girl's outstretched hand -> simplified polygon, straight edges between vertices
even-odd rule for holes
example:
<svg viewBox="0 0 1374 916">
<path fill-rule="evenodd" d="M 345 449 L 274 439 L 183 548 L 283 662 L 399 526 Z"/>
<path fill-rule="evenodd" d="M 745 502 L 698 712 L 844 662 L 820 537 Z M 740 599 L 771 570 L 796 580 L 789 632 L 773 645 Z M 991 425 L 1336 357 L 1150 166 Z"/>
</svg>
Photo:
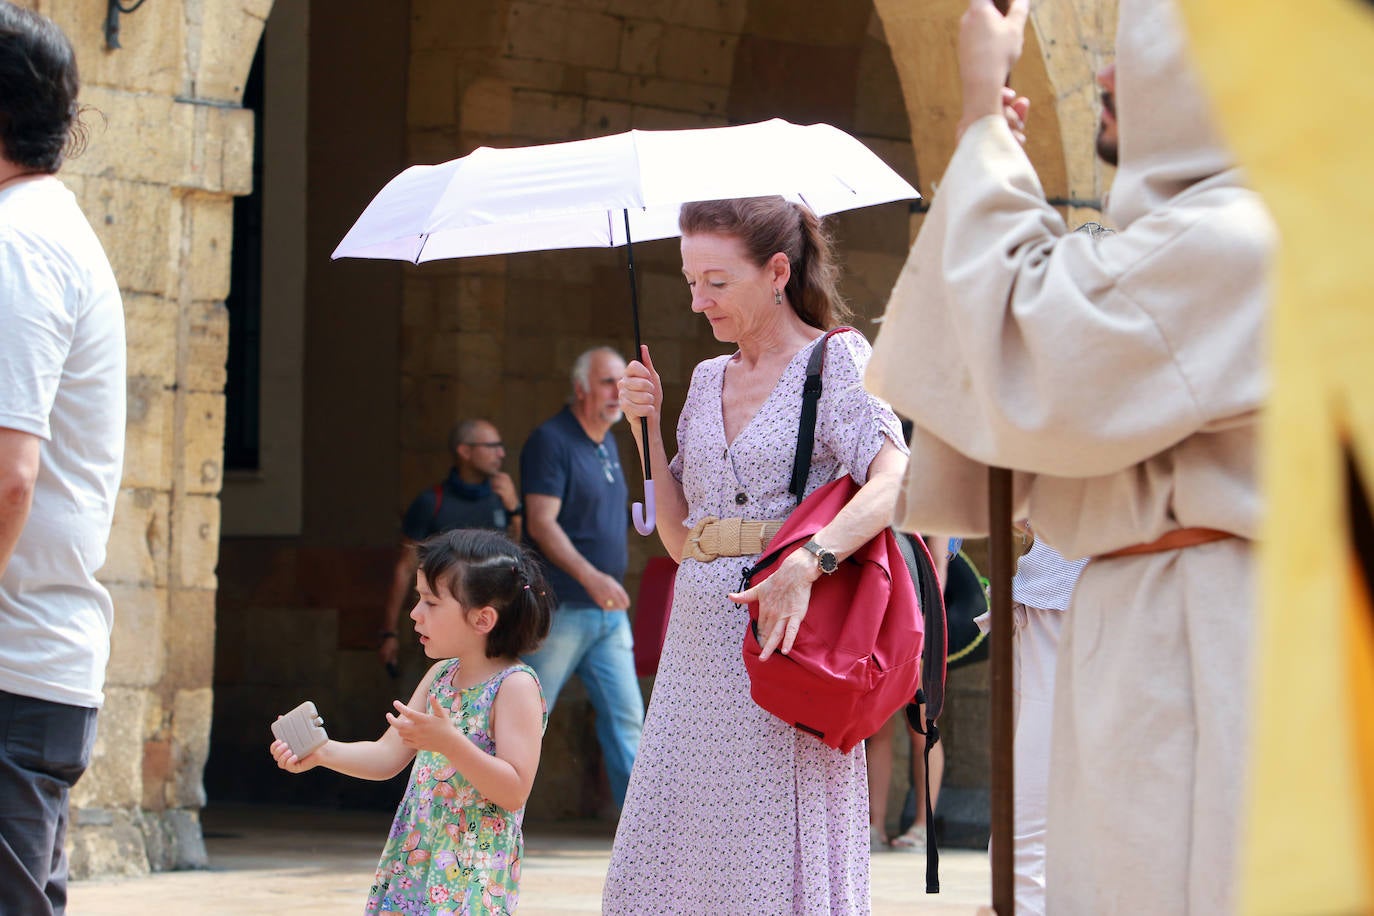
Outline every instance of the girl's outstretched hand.
<svg viewBox="0 0 1374 916">
<path fill-rule="evenodd" d="M 278 739 L 273 741 L 269 749 L 280 768 L 292 773 L 301 773 L 320 765 L 320 757 L 323 746 L 302 759 L 297 758 L 286 743 Z"/>
<path fill-rule="evenodd" d="M 430 695 L 428 699 L 428 711 L 414 709 L 399 700 L 392 701 L 397 711 L 386 715 L 387 721 L 400 737 L 405 747 L 415 751 L 424 750 L 443 752 L 457 734 L 447 711 L 442 706 L 436 696 Z"/>
</svg>

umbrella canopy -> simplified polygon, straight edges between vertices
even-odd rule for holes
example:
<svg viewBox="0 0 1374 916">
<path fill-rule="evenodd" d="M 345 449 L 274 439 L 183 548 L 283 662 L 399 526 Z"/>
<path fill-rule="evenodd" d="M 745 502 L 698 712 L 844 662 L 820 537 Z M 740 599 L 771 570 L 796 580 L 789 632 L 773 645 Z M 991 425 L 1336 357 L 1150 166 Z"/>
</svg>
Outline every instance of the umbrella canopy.
<svg viewBox="0 0 1374 916">
<path fill-rule="evenodd" d="M 416 263 L 437 259 L 580 247 L 609 247 L 676 236 L 678 212 L 683 202 L 774 195 L 805 204 L 818 215 L 921 196 L 915 189 L 854 137 L 825 123 L 803 126 L 776 119 L 755 124 L 694 130 L 632 131 L 611 136 L 521 148 L 480 148 L 464 157 L 440 164 L 410 167 L 387 184 L 368 206 L 331 256 L 406 260 Z"/>
<path fill-rule="evenodd" d="M 632 242 L 677 236 L 679 207 L 685 202 L 776 195 L 807 205 L 817 216 L 920 196 L 916 190 L 860 142 L 829 124 L 802 126 L 776 119 L 755 124 L 694 130 L 632 131 L 606 137 L 520 148 L 480 148 L 458 160 L 406 169 L 379 191 L 331 256 L 405 260 L 418 264 L 429 260 L 567 248 L 630 246 L 628 260 L 636 355 L 641 351 Z M 655 509 L 651 470 L 645 454 L 645 502 L 633 505 L 635 528 L 645 536 L 653 531 Z M 643 439 L 647 442 L 647 424 L 642 422 Z"/>
</svg>

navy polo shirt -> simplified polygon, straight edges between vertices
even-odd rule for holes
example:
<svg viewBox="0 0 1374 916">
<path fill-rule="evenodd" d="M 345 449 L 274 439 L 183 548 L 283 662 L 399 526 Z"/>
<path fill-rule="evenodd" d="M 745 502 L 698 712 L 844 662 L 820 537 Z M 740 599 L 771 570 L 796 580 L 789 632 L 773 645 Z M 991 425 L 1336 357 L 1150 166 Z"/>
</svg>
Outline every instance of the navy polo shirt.
<svg viewBox="0 0 1374 916">
<path fill-rule="evenodd" d="M 408 539 L 419 542 L 437 533 L 462 528 L 478 528 L 504 531 L 508 524 L 508 516 L 500 497 L 494 493 L 488 481 L 470 485 L 462 480 L 456 469 L 451 469 L 449 475 L 441 484 L 421 492 L 406 511 L 402 523 L 402 532 Z"/>
<path fill-rule="evenodd" d="M 609 434 L 600 446 L 589 438 L 568 406 L 533 431 L 522 449 L 520 462 L 523 493 L 551 496 L 562 500 L 557 522 L 580 554 L 599 570 L 622 582 L 628 563 L 628 490 L 622 473 L 615 441 Z M 555 564 L 544 557 L 545 573 L 559 603 L 595 603 L 580 584 Z"/>
</svg>

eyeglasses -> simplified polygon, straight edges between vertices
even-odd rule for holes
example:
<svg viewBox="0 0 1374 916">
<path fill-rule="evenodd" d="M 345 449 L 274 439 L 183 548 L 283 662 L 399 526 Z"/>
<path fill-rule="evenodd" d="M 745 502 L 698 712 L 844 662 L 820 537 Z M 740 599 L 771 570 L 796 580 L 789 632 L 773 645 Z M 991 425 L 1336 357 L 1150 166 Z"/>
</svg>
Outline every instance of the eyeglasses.
<svg viewBox="0 0 1374 916">
<path fill-rule="evenodd" d="M 615 483 L 615 476 L 613 472 L 614 465 L 611 460 L 611 457 L 604 443 L 597 443 L 596 450 L 599 458 L 600 458 L 604 474 L 608 482 Z"/>
<path fill-rule="evenodd" d="M 500 441 L 494 442 L 467 442 L 462 444 L 472 447 L 476 447 L 498 449 L 505 449 L 504 443 Z"/>
</svg>

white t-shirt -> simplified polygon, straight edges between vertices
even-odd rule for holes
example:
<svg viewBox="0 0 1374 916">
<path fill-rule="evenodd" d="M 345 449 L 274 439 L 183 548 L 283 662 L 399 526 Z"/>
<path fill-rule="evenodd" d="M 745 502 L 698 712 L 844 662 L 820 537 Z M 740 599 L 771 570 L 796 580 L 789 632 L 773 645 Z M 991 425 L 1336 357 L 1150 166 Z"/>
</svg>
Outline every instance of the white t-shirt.
<svg viewBox="0 0 1374 916">
<path fill-rule="evenodd" d="M 0 583 L 0 690 L 72 705 L 100 707 L 113 615 L 111 596 L 93 575 L 103 565 L 122 470 L 126 403 L 126 357 L 123 306 L 114 275 L 98 240 L 69 190 L 55 177 L 13 183 L 0 191 L 0 426 L 40 436 L 40 465 L 29 515 Z"/>
</svg>

